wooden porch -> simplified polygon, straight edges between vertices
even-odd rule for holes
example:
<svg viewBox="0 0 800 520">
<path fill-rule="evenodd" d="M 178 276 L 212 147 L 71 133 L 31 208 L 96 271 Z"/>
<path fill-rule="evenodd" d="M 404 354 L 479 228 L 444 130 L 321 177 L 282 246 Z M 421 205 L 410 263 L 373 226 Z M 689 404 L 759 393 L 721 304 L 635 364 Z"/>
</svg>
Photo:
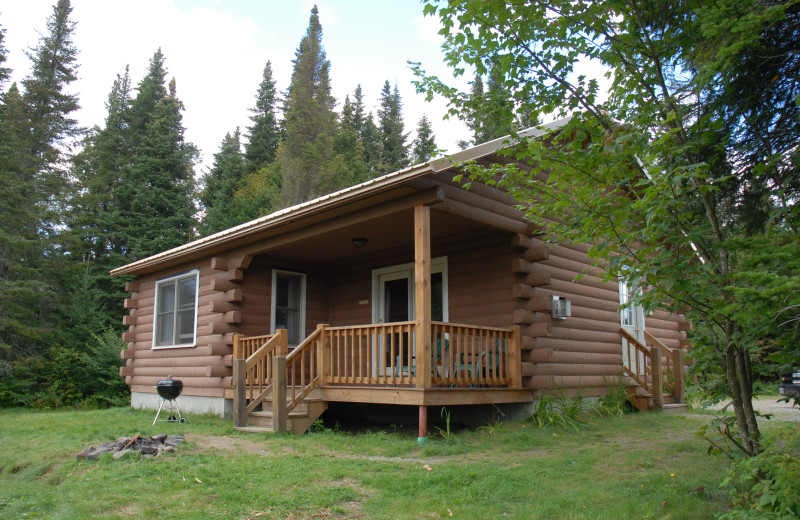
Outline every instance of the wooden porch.
<svg viewBox="0 0 800 520">
<path fill-rule="evenodd" d="M 421 334 L 415 321 L 342 327 L 320 326 L 299 345 L 289 352 L 287 331 L 281 329 L 274 334 L 254 337 L 236 336 L 234 341 L 233 384 L 230 395 L 234 402 L 234 422 L 237 429 L 255 425 L 266 430 L 303 432 L 325 411 L 328 402 L 340 402 L 409 405 L 420 406 L 420 418 L 426 406 L 493 404 L 533 401 L 533 390 L 522 389 L 520 327 L 503 328 L 432 322 L 428 334 Z M 415 341 L 420 337 L 430 338 L 430 342 Z M 426 436 L 421 424 L 420 437 Z"/>
<path fill-rule="evenodd" d="M 644 342 L 640 340 L 623 326 L 620 331 L 623 340 L 623 347 L 625 354 L 623 364 L 623 374 L 632 380 L 627 388 L 630 402 L 641 411 L 660 409 L 665 412 L 675 412 L 686 409 L 684 397 L 686 364 L 685 359 L 685 352 L 683 348 L 671 349 L 648 331 L 643 331 Z"/>
</svg>

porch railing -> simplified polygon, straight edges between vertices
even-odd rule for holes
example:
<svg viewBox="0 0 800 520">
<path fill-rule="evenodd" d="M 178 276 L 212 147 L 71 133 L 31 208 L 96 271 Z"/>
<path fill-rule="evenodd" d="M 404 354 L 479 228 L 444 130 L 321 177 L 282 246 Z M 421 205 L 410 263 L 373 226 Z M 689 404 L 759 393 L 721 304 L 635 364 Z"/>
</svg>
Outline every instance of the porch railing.
<svg viewBox="0 0 800 520">
<path fill-rule="evenodd" d="M 442 385 L 498 386 L 521 387 L 520 340 L 519 327 L 496 328 L 433 322 L 431 348 L 432 383 Z"/>
<path fill-rule="evenodd" d="M 415 386 L 418 381 L 418 359 L 415 344 L 415 321 L 357 326 L 333 327 L 321 325 L 300 345 L 288 353 L 288 332 L 279 329 L 276 334 L 254 337 L 234 336 L 234 419 L 237 426 L 245 425 L 248 414 L 271 395 L 273 404 L 273 425 L 285 425 L 288 414 L 316 388 L 322 386 L 370 386 L 374 387 Z M 431 385 L 436 387 L 481 386 L 521 388 L 521 344 L 519 327 L 501 328 L 434 322 L 431 326 Z"/>
<path fill-rule="evenodd" d="M 391 323 L 341 327 L 330 327 L 326 329 L 327 347 L 324 354 L 326 372 L 324 380 L 325 384 L 354 385 L 412 385 L 416 383 L 416 374 L 413 345 L 415 329 L 415 322 L 396 322 Z"/>
</svg>

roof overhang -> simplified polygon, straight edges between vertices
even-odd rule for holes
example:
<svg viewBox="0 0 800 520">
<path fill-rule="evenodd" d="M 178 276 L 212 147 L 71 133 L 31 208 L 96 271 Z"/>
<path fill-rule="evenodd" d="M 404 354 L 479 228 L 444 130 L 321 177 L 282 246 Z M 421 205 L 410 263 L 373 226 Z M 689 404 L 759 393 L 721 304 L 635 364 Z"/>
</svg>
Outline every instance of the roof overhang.
<svg viewBox="0 0 800 520">
<path fill-rule="evenodd" d="M 236 246 L 243 243 L 256 241 L 287 225 L 300 222 L 316 214 L 333 211 L 366 198 L 372 197 L 399 187 L 414 179 L 447 170 L 462 162 L 471 161 L 489 156 L 501 149 L 512 145 L 519 141 L 509 136 L 505 136 L 456 153 L 379 177 L 368 181 L 273 213 L 183 245 L 125 265 L 110 271 L 111 276 L 144 274 L 159 270 L 163 267 L 189 261 L 213 254 L 223 248 Z M 562 119 L 552 123 L 520 132 L 519 138 L 539 137 L 551 130 L 564 125 L 569 119 Z"/>
</svg>

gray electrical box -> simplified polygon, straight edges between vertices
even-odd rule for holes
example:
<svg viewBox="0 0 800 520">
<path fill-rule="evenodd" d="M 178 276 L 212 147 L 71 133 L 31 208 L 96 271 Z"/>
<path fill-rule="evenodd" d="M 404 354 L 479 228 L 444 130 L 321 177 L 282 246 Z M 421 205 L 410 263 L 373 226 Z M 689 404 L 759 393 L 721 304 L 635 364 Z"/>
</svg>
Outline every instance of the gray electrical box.
<svg viewBox="0 0 800 520">
<path fill-rule="evenodd" d="M 568 298 L 562 297 L 556 295 L 552 295 L 553 300 L 552 309 L 552 317 L 554 318 L 563 319 L 567 317 L 571 316 L 571 303 Z"/>
</svg>

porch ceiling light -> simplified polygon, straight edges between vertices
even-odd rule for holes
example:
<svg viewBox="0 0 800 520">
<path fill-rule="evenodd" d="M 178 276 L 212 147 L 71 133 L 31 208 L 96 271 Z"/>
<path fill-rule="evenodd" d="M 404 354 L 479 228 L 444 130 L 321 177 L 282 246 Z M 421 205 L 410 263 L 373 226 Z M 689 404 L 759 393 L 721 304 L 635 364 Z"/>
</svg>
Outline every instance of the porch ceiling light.
<svg viewBox="0 0 800 520">
<path fill-rule="evenodd" d="M 367 243 L 368 239 L 367 238 L 359 237 L 355 237 L 357 238 L 352 238 L 352 242 L 355 248 L 364 248 Z"/>
</svg>

